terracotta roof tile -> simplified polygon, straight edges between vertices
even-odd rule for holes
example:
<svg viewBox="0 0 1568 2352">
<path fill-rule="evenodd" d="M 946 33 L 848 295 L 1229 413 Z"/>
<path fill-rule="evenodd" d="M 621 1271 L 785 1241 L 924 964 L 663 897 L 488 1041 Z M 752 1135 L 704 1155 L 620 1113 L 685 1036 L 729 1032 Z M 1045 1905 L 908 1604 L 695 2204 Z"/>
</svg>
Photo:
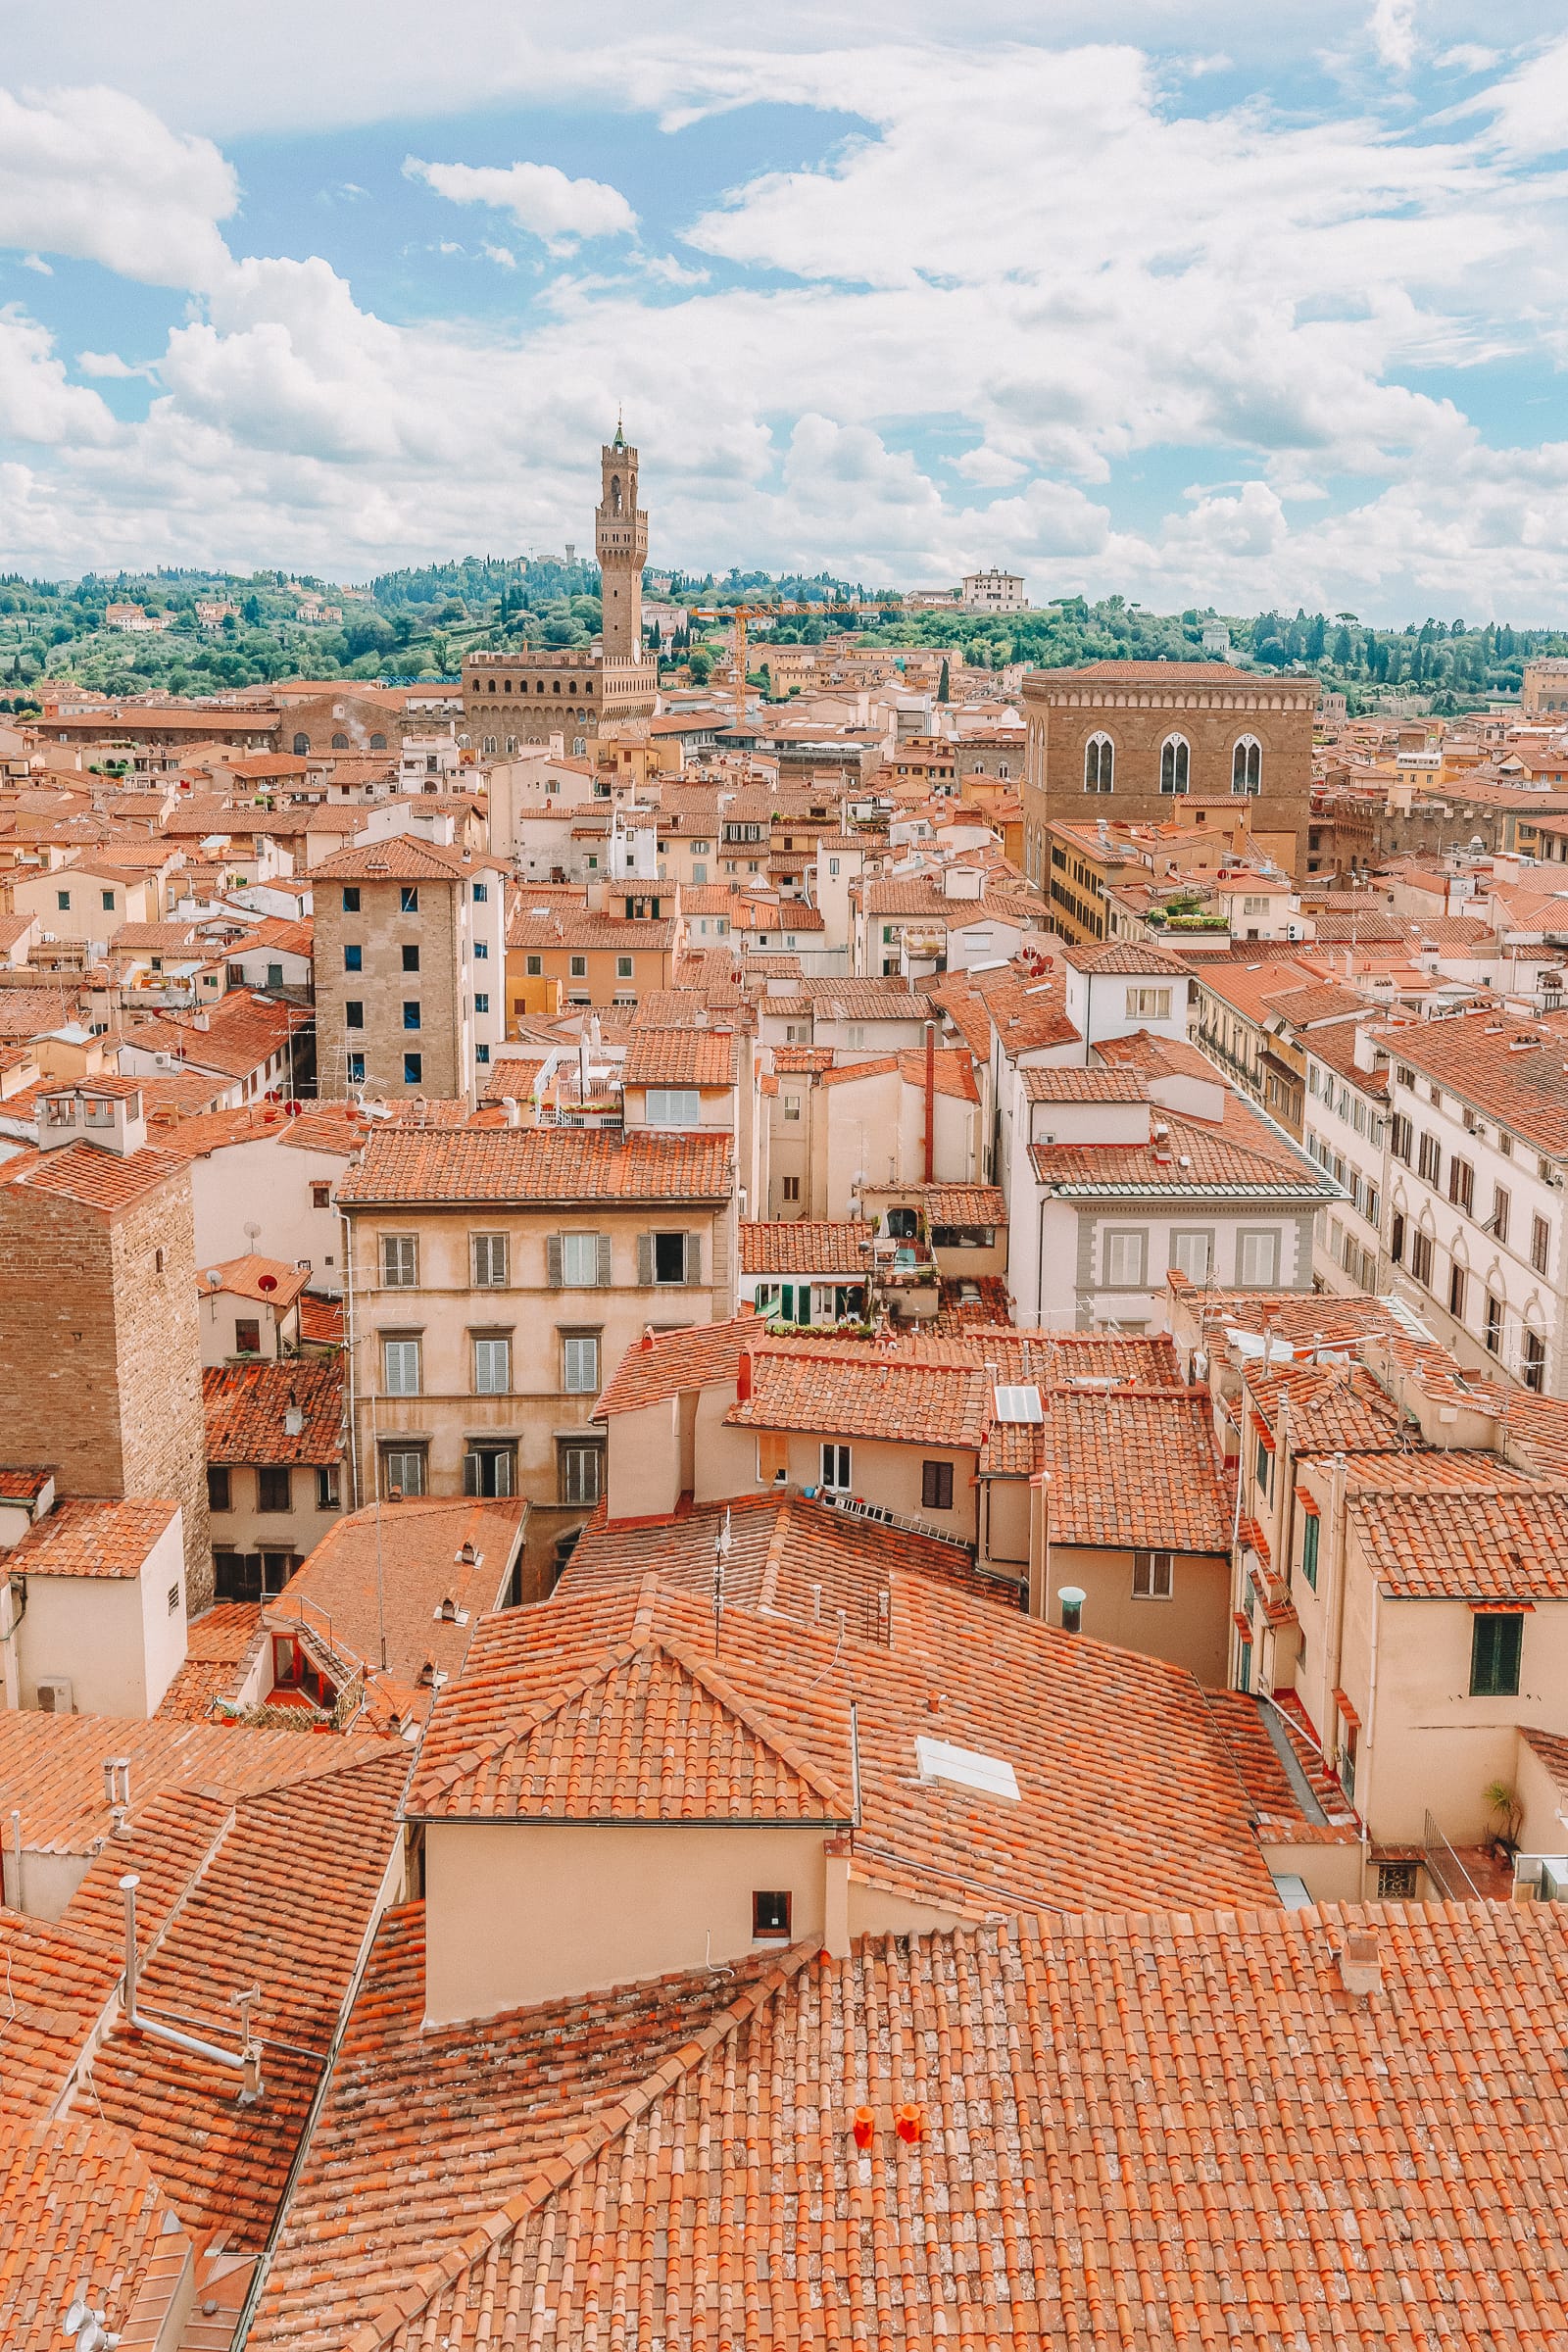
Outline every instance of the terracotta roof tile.
<svg viewBox="0 0 1568 2352">
<path fill-rule="evenodd" d="M 862 1219 L 839 1222 L 804 1219 L 789 1221 L 740 1221 L 740 1267 L 743 1274 L 842 1276 L 858 1280 L 866 1277 L 870 1259 L 871 1229 Z"/>
<path fill-rule="evenodd" d="M 202 1373 L 207 1460 L 220 1464 L 331 1464 L 343 1457 L 343 1373 L 340 1362 L 303 1358 L 287 1362 L 239 1363 L 208 1368 Z M 289 1434 L 284 1418 L 296 1408 L 304 1423 L 298 1434 Z"/>
<path fill-rule="evenodd" d="M 623 1086 L 734 1088 L 739 1082 L 739 1055 L 735 1034 L 717 1028 L 689 1026 L 654 1030 L 640 1023 L 634 1027 L 628 1041 L 622 1072 Z"/>
<path fill-rule="evenodd" d="M 56 1195 L 111 1215 L 131 1205 L 165 1184 L 183 1177 L 183 1162 L 149 1145 L 125 1156 L 80 1140 L 46 1152 L 23 1151 L 0 1164 L 0 1183 L 16 1184 L 35 1192 Z"/>
<path fill-rule="evenodd" d="M 368 1136 L 360 1165 L 350 1167 L 337 1183 L 339 1203 L 413 1201 L 446 1202 L 518 1200 L 532 1203 L 645 1200 L 699 1201 L 727 1200 L 733 1187 L 732 1147 L 728 1132 L 662 1137 L 636 1131 L 619 1134 L 561 1131 L 401 1128 Z"/>
<path fill-rule="evenodd" d="M 1207 1393 L 1054 1390 L 1044 1428 L 1046 1458 L 1054 1474 L 1048 1506 L 1053 1543 L 1092 1545 L 1148 1546 L 1201 1553 L 1229 1553 L 1231 1502 L 1213 1446 Z"/>
<path fill-rule="evenodd" d="M 1517 1488 L 1433 1494 L 1370 1492 L 1364 1479 L 1348 1501 L 1348 1520 L 1372 1570 L 1385 1590 L 1402 1597 L 1519 1601 L 1568 1598 L 1568 1488 L 1520 1492 Z"/>
<path fill-rule="evenodd" d="M 47 1515 L 37 1520 L 5 1558 L 8 1572 L 21 1576 L 123 1579 L 138 1578 L 149 1553 L 176 1517 L 180 1505 L 168 1499 L 101 1500 L 76 1498 L 58 1500 Z"/>
</svg>

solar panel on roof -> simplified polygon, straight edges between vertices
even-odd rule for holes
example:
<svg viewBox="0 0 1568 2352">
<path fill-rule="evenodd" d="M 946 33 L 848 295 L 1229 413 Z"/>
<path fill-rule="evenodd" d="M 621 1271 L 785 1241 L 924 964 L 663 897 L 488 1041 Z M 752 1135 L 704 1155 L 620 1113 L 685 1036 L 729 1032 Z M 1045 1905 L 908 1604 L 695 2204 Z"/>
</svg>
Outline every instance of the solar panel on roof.
<svg viewBox="0 0 1568 2352">
<path fill-rule="evenodd" d="M 1043 1422 L 1044 1415 L 1040 1389 L 1034 1385 L 999 1385 L 994 1390 L 996 1418 L 1001 1422 L 1010 1424 L 1038 1424 Z"/>
</svg>

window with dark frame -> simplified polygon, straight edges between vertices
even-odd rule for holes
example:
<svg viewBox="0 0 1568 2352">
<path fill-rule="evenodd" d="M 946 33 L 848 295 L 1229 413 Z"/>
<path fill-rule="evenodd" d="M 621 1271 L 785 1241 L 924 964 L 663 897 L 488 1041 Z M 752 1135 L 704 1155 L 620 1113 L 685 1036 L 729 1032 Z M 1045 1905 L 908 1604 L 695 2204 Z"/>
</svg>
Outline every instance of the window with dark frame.
<svg viewBox="0 0 1568 2352">
<path fill-rule="evenodd" d="M 1133 1597 L 1167 1600 L 1173 1597 L 1174 1555 L 1168 1550 L 1140 1550 L 1135 1553 L 1134 1565 Z"/>
<path fill-rule="evenodd" d="M 226 1512 L 232 1509 L 231 1480 L 229 1467 L 225 1465 L 208 1464 L 207 1475 L 209 1509 L 215 1512 Z"/>
<path fill-rule="evenodd" d="M 950 1462 L 929 1459 L 922 1462 L 922 1509 L 951 1511 L 953 1507 L 954 1484 L 954 1465 Z"/>
<path fill-rule="evenodd" d="M 1489 1611 L 1476 1614 L 1473 1620 L 1470 1694 L 1478 1696 L 1515 1696 L 1519 1691 L 1524 1613 L 1516 1611 Z"/>
<path fill-rule="evenodd" d="M 261 1465 L 257 1471 L 258 1510 L 262 1512 L 287 1512 L 292 1508 L 291 1474 L 289 1465 Z"/>
<path fill-rule="evenodd" d="M 1320 1533 L 1320 1521 L 1317 1513 L 1303 1513 L 1301 1568 L 1305 1583 L 1315 1591 L 1317 1586 Z"/>
<path fill-rule="evenodd" d="M 261 1354 L 261 1330 L 259 1318 L 235 1318 L 235 1350 L 241 1354 Z"/>
<path fill-rule="evenodd" d="M 383 1494 L 421 1495 L 425 1493 L 425 1447 L 382 1447 L 380 1463 Z"/>
<path fill-rule="evenodd" d="M 788 1890 L 753 1890 L 753 1940 L 788 1942 L 791 1935 L 792 1897 Z"/>
</svg>

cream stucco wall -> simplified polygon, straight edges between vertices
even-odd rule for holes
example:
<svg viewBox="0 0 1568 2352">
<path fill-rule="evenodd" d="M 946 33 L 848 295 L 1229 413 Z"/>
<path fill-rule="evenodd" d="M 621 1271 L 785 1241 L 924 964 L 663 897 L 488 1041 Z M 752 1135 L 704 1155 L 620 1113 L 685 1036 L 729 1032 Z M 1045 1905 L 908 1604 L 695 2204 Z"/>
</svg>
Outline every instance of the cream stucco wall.
<svg viewBox="0 0 1568 2352">
<path fill-rule="evenodd" d="M 36 1707 L 39 1677 L 69 1676 L 74 1712 L 143 1720 L 156 1711 L 186 1650 L 186 1624 L 182 1520 L 177 1511 L 149 1552 L 138 1578 L 28 1575 L 26 1608 L 17 1633 L 22 1706 Z M 168 1608 L 171 1591 L 178 1592 L 174 1611 Z"/>
<path fill-rule="evenodd" d="M 791 1940 L 822 1937 L 824 1921 L 824 1828 L 619 1825 L 506 1824 L 428 1824 L 425 1842 L 426 1936 L 426 2020 L 432 2024 L 492 2015 L 508 2009 L 678 1970 L 735 1961 L 753 1953 L 752 1899 L 754 1890 L 788 1890 L 792 1896 Z"/>
<path fill-rule="evenodd" d="M 349 1155 L 293 1148 L 273 1131 L 265 1131 L 255 1140 L 223 1148 L 192 1162 L 192 1195 L 198 1267 L 213 1266 L 253 1251 L 291 1264 L 310 1259 L 313 1290 L 342 1291 L 341 1227 L 335 1207 L 313 1205 L 313 1185 L 335 1186 Z"/>
<path fill-rule="evenodd" d="M 1176 1554 L 1173 1565 L 1171 1599 L 1137 1598 L 1133 1592 L 1134 1551 L 1123 1547 L 1097 1547 L 1052 1543 L 1049 1622 L 1059 1622 L 1058 1593 L 1064 1585 L 1084 1590 L 1083 1630 L 1097 1639 L 1186 1668 L 1203 1687 L 1219 1689 L 1225 1686 L 1230 1628 L 1230 1562 L 1222 1555 Z"/>
</svg>

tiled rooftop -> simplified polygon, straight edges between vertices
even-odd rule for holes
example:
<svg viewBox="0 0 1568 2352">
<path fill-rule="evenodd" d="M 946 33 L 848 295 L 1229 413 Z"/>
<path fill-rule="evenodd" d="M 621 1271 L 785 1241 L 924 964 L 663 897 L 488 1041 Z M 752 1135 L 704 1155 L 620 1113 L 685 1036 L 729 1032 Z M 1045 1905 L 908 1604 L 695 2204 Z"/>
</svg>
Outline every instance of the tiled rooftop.
<svg viewBox="0 0 1568 2352">
<path fill-rule="evenodd" d="M 57 1500 L 49 1514 L 37 1520 L 4 1560 L 7 1572 L 14 1576 L 63 1577 L 117 1580 L 137 1578 L 155 1544 L 174 1521 L 179 1509 L 177 1502 L 165 1499 L 103 1500 L 76 1498 Z"/>
<path fill-rule="evenodd" d="M 343 1371 L 338 1360 L 303 1357 L 285 1362 L 240 1363 L 208 1368 L 202 1373 L 207 1460 L 220 1464 L 329 1464 L 343 1457 Z M 292 1409 L 298 1411 L 304 1423 L 298 1434 L 290 1434 L 285 1422 Z"/>
<path fill-rule="evenodd" d="M 1511 1486 L 1496 1491 L 1369 1492 L 1364 1482 L 1348 1501 L 1348 1523 L 1383 1589 L 1400 1597 L 1528 1601 L 1568 1598 L 1568 1488 L 1521 1492 Z"/>
<path fill-rule="evenodd" d="M 827 1626 L 778 1625 L 736 1606 L 725 1611 L 716 1657 L 711 1604 L 656 1583 L 506 1612 L 479 1627 L 463 1675 L 438 1699 L 409 1789 L 410 1813 L 435 1819 L 837 1819 L 855 1779 L 848 1707 L 858 1700 L 860 1814 L 856 1847 L 865 1869 L 930 1903 L 983 1912 L 996 1903 L 1271 1902 L 1273 1888 L 1249 1832 L 1241 1784 L 1195 1682 L 1177 1667 L 1053 1629 L 1005 1607 L 986 1607 L 981 1642 L 971 1599 L 928 1578 L 890 1572 L 886 1636 L 870 1642 Z M 1010 1760 L 1019 1782 L 1018 1802 L 989 1801 L 913 1774 L 917 1734 Z"/>
<path fill-rule="evenodd" d="M 728 1200 L 732 1183 L 732 1148 L 727 1132 L 662 1137 L 634 1130 L 623 1135 L 564 1130 L 397 1129 L 373 1134 L 367 1140 L 362 1160 L 340 1178 L 336 1196 L 340 1203 L 460 1203 L 478 1201 L 533 1205 L 581 1202 L 711 1201 Z"/>
<path fill-rule="evenodd" d="M 1048 1500 L 1052 1542 L 1092 1545 L 1148 1546 L 1201 1553 L 1228 1553 L 1232 1503 L 1213 1446 L 1210 1410 L 1205 1393 L 1057 1388 L 1053 1391 L 1044 1429 L 1045 1457 L 1054 1474 Z"/>
<path fill-rule="evenodd" d="M 713 1028 L 682 1027 L 657 1031 L 638 1024 L 628 1041 L 622 1072 L 623 1086 L 732 1088 L 739 1080 L 739 1060 L 734 1034 Z"/>
<path fill-rule="evenodd" d="M 1187 2342 L 1252 2352 L 1552 2351 L 1560 2341 L 1568 2222 L 1563 2125 L 1532 2060 L 1568 2029 L 1568 1949 L 1546 1907 L 1493 1904 L 1005 1920 L 913 1940 L 870 1938 L 843 1963 L 800 1951 L 728 1980 L 673 1979 L 612 1998 L 602 2037 L 575 2007 L 535 2008 L 466 2028 L 421 2029 L 418 1909 L 389 1919 L 251 2339 L 260 2352 L 475 2352 L 501 2342 L 492 2320 L 533 2322 L 540 2342 L 574 2352 L 614 2340 L 601 2315 L 636 2314 L 639 2343 L 854 2344 L 864 2312 L 895 2313 L 899 2348 L 989 2343 L 1052 2352 L 1100 2343 L 1137 2352 Z M 1382 1985 L 1369 1999 L 1346 1991 L 1339 1957 L 1351 1934 L 1373 1936 Z M 906 2147 L 889 2122 L 904 2101 L 921 2111 L 924 2136 Z M 851 2126 L 863 2105 L 875 2121 L 863 2158 Z"/>
<path fill-rule="evenodd" d="M 742 1220 L 739 1225 L 740 1270 L 744 1275 L 831 1276 L 864 1280 L 870 1265 L 871 1227 L 862 1220 L 833 1221 L 802 1219 L 766 1221 Z"/>
</svg>

